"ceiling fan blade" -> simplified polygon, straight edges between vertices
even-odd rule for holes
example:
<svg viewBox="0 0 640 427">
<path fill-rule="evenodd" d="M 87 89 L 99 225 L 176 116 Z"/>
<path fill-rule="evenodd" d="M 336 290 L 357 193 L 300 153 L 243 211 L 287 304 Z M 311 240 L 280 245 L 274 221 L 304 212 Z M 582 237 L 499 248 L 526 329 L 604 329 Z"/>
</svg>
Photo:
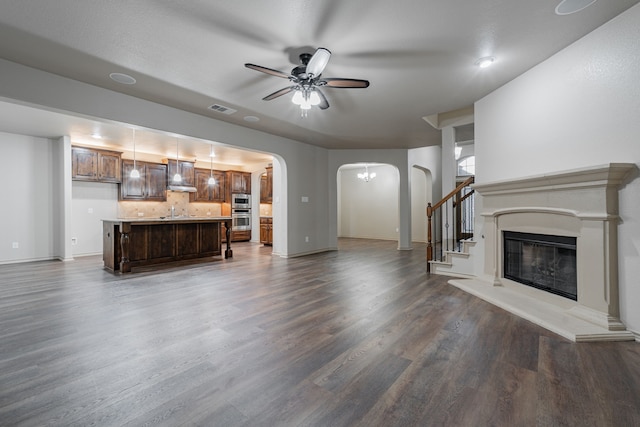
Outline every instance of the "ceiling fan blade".
<svg viewBox="0 0 640 427">
<path fill-rule="evenodd" d="M 245 63 L 245 67 L 274 76 L 283 78 L 287 79 L 291 76 L 290 75 L 281 71 L 272 69 L 265 67 L 249 63 Z"/>
<path fill-rule="evenodd" d="M 330 87 L 339 88 L 367 88 L 369 85 L 369 81 L 365 80 L 356 79 L 340 78 L 325 78 L 321 80 L 326 82 L 326 86 Z"/>
<path fill-rule="evenodd" d="M 327 109 L 330 106 L 326 97 L 324 94 L 322 94 L 324 93 L 317 88 L 315 90 L 318 94 L 320 98 L 321 101 L 319 105 L 318 103 L 318 107 L 323 110 Z"/>
<path fill-rule="evenodd" d="M 321 75 L 329 60 L 332 52 L 325 48 L 318 48 L 309 61 L 306 67 L 306 73 L 317 77 Z"/>
<path fill-rule="evenodd" d="M 272 100 L 276 98 L 291 92 L 297 87 L 295 86 L 291 86 L 279 90 L 263 98 L 263 100 L 267 101 Z"/>
</svg>

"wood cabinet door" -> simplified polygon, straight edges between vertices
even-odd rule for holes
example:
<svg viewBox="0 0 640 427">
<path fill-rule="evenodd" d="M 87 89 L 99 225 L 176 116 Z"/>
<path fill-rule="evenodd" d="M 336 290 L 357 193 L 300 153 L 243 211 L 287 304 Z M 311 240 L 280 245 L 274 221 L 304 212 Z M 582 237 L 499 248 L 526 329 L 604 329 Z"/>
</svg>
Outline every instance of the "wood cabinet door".
<svg viewBox="0 0 640 427">
<path fill-rule="evenodd" d="M 244 191 L 244 193 L 249 194 L 251 194 L 251 173 L 243 173 Z"/>
<path fill-rule="evenodd" d="M 251 175 L 250 173 L 235 171 L 228 171 L 227 175 L 229 190 L 231 194 L 251 194 Z"/>
<path fill-rule="evenodd" d="M 202 169 L 195 169 L 194 175 L 195 181 L 196 193 L 189 193 L 190 202 L 209 202 L 211 199 L 211 189 L 208 182 L 210 176 L 210 172 L 206 170 Z"/>
<path fill-rule="evenodd" d="M 96 181 L 98 178 L 98 153 L 94 150 L 77 147 L 72 147 L 72 179 L 79 180 L 83 180 Z"/>
<path fill-rule="evenodd" d="M 210 172 L 211 170 L 197 168 L 194 170 L 196 193 L 190 193 L 190 202 L 225 202 L 225 172 L 217 171 Z M 215 182 L 213 185 L 209 184 L 209 179 L 212 175 Z"/>
<path fill-rule="evenodd" d="M 260 243 L 262 243 L 264 244 L 268 242 L 268 232 L 269 226 L 266 224 L 261 224 L 260 227 Z"/>
<path fill-rule="evenodd" d="M 124 160 L 122 162 L 122 178 L 120 188 L 120 200 L 144 200 L 146 193 L 146 174 L 145 165 L 138 161 L 136 165 L 140 174 L 140 178 L 131 178 L 130 174 L 133 169 L 134 161 Z"/>
<path fill-rule="evenodd" d="M 194 163 L 185 161 L 180 161 L 176 164 L 176 160 L 168 160 L 167 165 L 167 184 L 170 185 L 174 184 L 176 185 L 191 186 L 195 186 L 195 168 Z M 178 184 L 173 182 L 173 177 L 176 173 L 177 170 L 181 176 L 181 182 Z"/>
<path fill-rule="evenodd" d="M 195 186 L 195 167 L 194 163 L 188 162 L 180 162 L 180 171 L 182 178 L 183 185 L 190 186 Z"/>
<path fill-rule="evenodd" d="M 199 254 L 216 255 L 221 253 L 221 247 L 219 237 L 221 228 L 219 223 L 204 223 L 199 225 Z"/>
<path fill-rule="evenodd" d="M 98 154 L 98 179 L 103 182 L 112 182 L 117 183 L 121 182 L 121 154 L 100 152 Z"/>
<path fill-rule="evenodd" d="M 215 180 L 215 184 L 211 188 L 211 202 L 225 202 L 226 175 L 224 172 L 218 171 L 213 171 L 213 176 Z"/>
<path fill-rule="evenodd" d="M 266 174 L 262 174 L 260 180 L 260 203 L 267 203 L 267 179 Z"/>
<path fill-rule="evenodd" d="M 166 187 L 167 165 L 163 164 L 147 163 L 145 167 L 146 195 L 145 200 L 166 201 Z"/>
<path fill-rule="evenodd" d="M 265 202 L 266 203 L 272 203 L 273 195 L 273 171 L 272 167 L 267 167 L 266 177 Z"/>
<path fill-rule="evenodd" d="M 232 171 L 228 174 L 229 183 L 228 183 L 230 190 L 231 194 L 244 193 L 244 178 L 240 172 Z"/>
</svg>

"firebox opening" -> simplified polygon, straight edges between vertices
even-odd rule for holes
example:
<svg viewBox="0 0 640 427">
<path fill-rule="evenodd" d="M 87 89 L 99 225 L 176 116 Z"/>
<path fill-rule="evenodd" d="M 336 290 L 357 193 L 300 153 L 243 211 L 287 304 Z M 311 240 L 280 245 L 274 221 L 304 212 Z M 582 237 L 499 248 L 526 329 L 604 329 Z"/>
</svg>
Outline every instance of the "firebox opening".
<svg viewBox="0 0 640 427">
<path fill-rule="evenodd" d="M 503 231 L 504 251 L 504 277 L 526 285 L 530 286 L 577 301 L 576 237 L 556 236 L 539 234 Z"/>
</svg>

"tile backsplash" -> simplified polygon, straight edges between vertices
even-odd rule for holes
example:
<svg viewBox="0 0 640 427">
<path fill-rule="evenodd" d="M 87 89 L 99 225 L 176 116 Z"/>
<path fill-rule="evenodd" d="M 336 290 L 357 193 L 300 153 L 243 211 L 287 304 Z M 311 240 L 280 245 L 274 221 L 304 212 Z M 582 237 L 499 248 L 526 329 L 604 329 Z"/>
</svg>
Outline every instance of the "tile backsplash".
<svg viewBox="0 0 640 427">
<path fill-rule="evenodd" d="M 189 193 L 167 191 L 167 199 L 165 202 L 137 201 L 122 201 L 118 202 L 118 218 L 138 218 L 142 217 L 149 218 L 155 218 L 163 216 L 167 217 L 171 216 L 171 205 L 175 206 L 175 215 L 205 217 L 210 216 L 214 217 L 221 216 L 221 203 L 189 203 Z"/>
</svg>

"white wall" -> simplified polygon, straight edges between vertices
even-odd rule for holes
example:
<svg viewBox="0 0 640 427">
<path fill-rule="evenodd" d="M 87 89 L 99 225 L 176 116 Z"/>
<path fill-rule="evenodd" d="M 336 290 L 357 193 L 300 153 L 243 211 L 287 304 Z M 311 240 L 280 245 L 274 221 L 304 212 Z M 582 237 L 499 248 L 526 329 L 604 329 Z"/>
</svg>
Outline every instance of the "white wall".
<svg viewBox="0 0 640 427">
<path fill-rule="evenodd" d="M 388 165 L 368 166 L 369 173 L 376 173 L 376 177 L 368 182 L 358 178 L 356 174 L 364 172 L 364 168 L 343 167 L 339 169 L 338 174 L 339 189 L 338 232 L 339 237 L 367 238 L 389 240 L 398 240 L 399 219 L 398 214 L 398 202 L 399 176 L 398 171 L 395 167 Z"/>
<path fill-rule="evenodd" d="M 58 256 L 55 245 L 56 219 L 58 215 L 56 202 L 54 198 L 55 173 L 54 160 L 57 154 L 53 141 L 47 139 L 0 132 L 0 151 L 3 155 L 3 170 L 6 178 L 3 193 L 2 208 L 0 208 L 0 263 L 4 263 L 48 259 Z M 18 243 L 17 250 L 12 247 L 14 242 Z"/>
<path fill-rule="evenodd" d="M 411 168 L 411 178 L 410 182 L 411 194 L 412 241 L 419 242 L 425 242 L 427 234 L 426 217 L 426 207 L 429 202 L 433 203 L 439 201 L 442 197 L 441 164 L 441 147 L 437 146 L 427 147 L 408 150 L 408 161 Z"/>
<path fill-rule="evenodd" d="M 638 47 L 640 36 L 640 5 L 637 5 L 475 104 L 475 128 L 476 182 L 481 183 L 597 165 L 613 162 L 640 163 L 640 58 Z M 619 282 L 622 319 L 631 330 L 640 331 L 640 217 L 640 179 L 637 175 L 619 191 L 621 223 L 618 228 L 619 246 Z"/>
<path fill-rule="evenodd" d="M 118 184 L 73 181 L 72 188 L 72 227 L 71 232 L 72 238 L 77 239 L 77 244 L 72 246 L 73 256 L 102 254 L 102 219 L 118 217 Z"/>
</svg>

